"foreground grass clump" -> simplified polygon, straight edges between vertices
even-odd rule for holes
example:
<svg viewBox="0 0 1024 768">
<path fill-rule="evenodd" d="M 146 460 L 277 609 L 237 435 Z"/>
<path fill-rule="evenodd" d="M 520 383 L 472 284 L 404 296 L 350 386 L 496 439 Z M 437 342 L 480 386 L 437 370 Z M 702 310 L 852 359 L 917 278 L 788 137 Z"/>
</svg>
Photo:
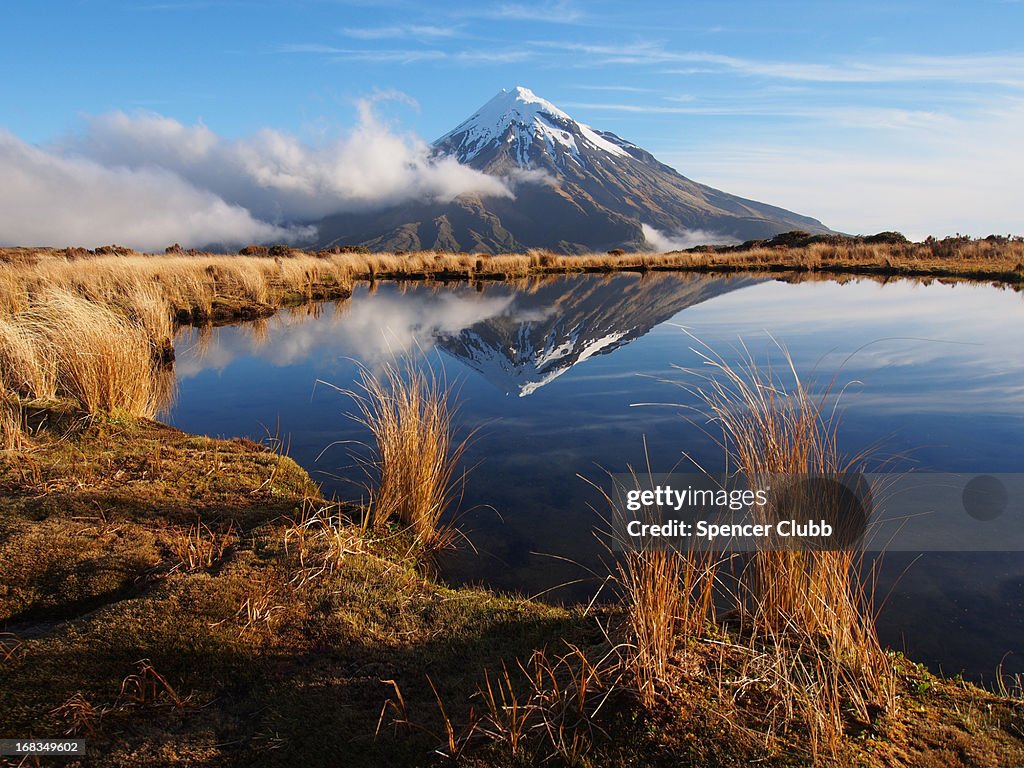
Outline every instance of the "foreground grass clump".
<svg viewBox="0 0 1024 768">
<path fill-rule="evenodd" d="M 784 706 L 779 723 L 798 718 L 808 727 L 815 756 L 819 747 L 835 758 L 840 749 L 851 718 L 865 725 L 898 706 L 892 661 L 879 643 L 875 627 L 870 585 L 863 583 L 864 561 L 855 544 L 846 549 L 814 550 L 781 546 L 776 542 L 765 542 L 743 567 L 732 596 L 751 652 L 751 666 L 765 669 Z M 689 387 L 708 408 L 711 424 L 719 428 L 729 461 L 745 478 L 749 488 L 766 488 L 784 478 L 845 475 L 862 469 L 864 457 L 845 458 L 839 450 L 837 409 L 831 402 L 831 386 L 814 396 L 786 358 L 793 383 L 787 390 L 769 367 L 760 367 L 750 356 L 737 368 L 709 350 L 703 358 L 711 373 L 698 374 L 699 385 Z M 844 512 L 839 499 L 827 492 L 818 492 L 811 498 L 774 496 L 771 504 L 760 512 L 766 523 L 811 514 L 838 521 Z"/>
<path fill-rule="evenodd" d="M 48 290 L 37 296 L 15 316 L 0 319 L 0 384 L 8 397 L 47 401 L 69 398 L 88 412 L 122 412 L 137 416 L 153 416 L 164 403 L 167 395 L 166 385 L 161 376 L 161 363 L 146 329 L 109 308 L 64 291 Z"/>
<path fill-rule="evenodd" d="M 453 530 L 441 520 L 452 505 L 459 488 L 453 480 L 467 440 L 456 441 L 454 420 L 455 412 L 448 387 L 428 366 L 386 364 L 379 375 L 362 369 L 358 390 L 349 392 L 357 408 L 359 421 L 369 429 L 374 441 L 372 458 L 363 461 L 372 479 L 366 526 L 380 529 L 393 520 L 409 529 L 423 546 L 436 548 L 450 542 Z"/>
<path fill-rule="evenodd" d="M 656 540 L 619 542 L 616 569 L 625 621 L 608 635 L 621 641 L 619 686 L 626 685 L 649 712 L 684 695 L 694 672 L 716 683 L 723 716 L 748 739 L 757 738 L 770 752 L 784 743 L 787 734 L 800 733 L 800 750 L 808 761 L 849 759 L 851 733 L 880 728 L 882 719 L 897 720 L 900 707 L 893 659 L 878 642 L 862 556 L 852 550 L 807 550 L 768 541 L 746 557 L 674 548 Z M 759 367 L 751 358 L 738 368 L 708 350 L 705 371 L 687 371 L 699 383 L 685 386 L 703 403 L 711 428 L 719 430 L 728 465 L 743 475 L 749 488 L 770 488 L 782 478 L 837 475 L 858 469 L 858 459 L 847 460 L 839 453 L 835 411 L 826 411 L 830 390 L 814 396 L 789 367 L 795 385 L 786 390 L 770 368 Z M 760 522 L 773 522 L 809 512 L 837 520 L 829 510 L 839 502 L 830 494 L 812 497 L 772 496 Z M 722 646 L 709 654 L 709 642 Z M 612 503 L 613 515 L 623 515 Z"/>
</svg>

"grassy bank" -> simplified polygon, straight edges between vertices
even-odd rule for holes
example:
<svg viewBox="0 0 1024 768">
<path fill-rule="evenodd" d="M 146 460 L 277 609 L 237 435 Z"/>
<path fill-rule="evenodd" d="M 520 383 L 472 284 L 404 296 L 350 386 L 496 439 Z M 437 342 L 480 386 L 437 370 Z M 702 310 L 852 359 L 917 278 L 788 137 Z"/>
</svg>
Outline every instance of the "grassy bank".
<svg viewBox="0 0 1024 768">
<path fill-rule="evenodd" d="M 89 416 L 72 408 L 28 414 L 35 426 L 22 451 L 0 459 L 0 691 L 0 733 L 6 736 L 74 735 L 90 740 L 90 765 L 434 765 L 457 755 L 461 764 L 484 766 L 531 765 L 545 759 L 556 765 L 734 765 L 754 760 L 774 766 L 806 765 L 813 760 L 840 765 L 1001 765 L 1024 759 L 1022 702 L 931 675 L 905 659 L 887 654 L 892 673 L 892 704 L 862 717 L 850 699 L 839 697 L 840 730 L 814 747 L 811 719 L 786 711 L 787 703 L 812 694 L 783 687 L 799 670 L 778 668 L 780 657 L 772 642 L 700 616 L 648 635 L 647 655 L 637 654 L 637 627 L 657 627 L 665 596 L 627 590 L 634 598 L 595 609 L 554 606 L 477 589 L 447 589 L 420 570 L 413 534 L 391 525 L 365 530 L 351 523 L 350 512 L 324 501 L 306 474 L 287 458 L 249 441 L 200 439 L 148 420 Z M 650 653 L 661 654 L 645 689 L 633 675 Z M 680 574 L 654 565 L 654 586 Z"/>
<path fill-rule="evenodd" d="M 869 237 L 819 236 L 787 233 L 770 240 L 716 248 L 708 246 L 667 253 L 626 253 L 619 251 L 569 256 L 536 249 L 527 253 L 494 255 L 444 252 L 374 253 L 334 250 L 311 253 L 279 247 L 270 250 L 252 247 L 242 251 L 264 255 L 185 254 L 178 252 L 146 255 L 110 247 L 93 252 L 80 249 L 0 248 L 0 310 L 16 311 L 43 287 L 62 288 L 101 302 L 125 303 L 124 297 L 156 290 L 179 322 L 219 321 L 268 312 L 278 305 L 314 298 L 345 297 L 354 281 L 381 279 L 446 279 L 497 280 L 550 274 L 621 271 L 803 272 L 956 278 L 1019 284 L 1024 281 L 1024 240 L 993 236 L 983 239 L 958 237 L 909 243 L 893 232 Z"/>
</svg>

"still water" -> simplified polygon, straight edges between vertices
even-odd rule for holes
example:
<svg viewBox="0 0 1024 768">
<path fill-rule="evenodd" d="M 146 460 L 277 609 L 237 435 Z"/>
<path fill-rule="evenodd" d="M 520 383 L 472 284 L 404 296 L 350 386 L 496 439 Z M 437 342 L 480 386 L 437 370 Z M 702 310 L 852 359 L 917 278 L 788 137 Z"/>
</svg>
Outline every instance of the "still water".
<svg viewBox="0 0 1024 768">
<path fill-rule="evenodd" d="M 732 362 L 747 354 L 782 371 L 784 346 L 803 380 L 841 393 L 841 447 L 850 454 L 867 449 L 889 469 L 976 474 L 1024 471 L 1024 354 L 1024 301 L 1020 293 L 984 285 L 859 280 L 792 282 L 736 277 L 622 275 L 567 277 L 527 283 L 441 286 L 389 283 L 358 287 L 351 301 L 282 312 L 269 320 L 204 331 L 185 330 L 176 342 L 179 395 L 168 420 L 186 431 L 217 436 L 288 437 L 291 455 L 331 494 L 355 499 L 360 493 L 350 451 L 368 436 L 349 416 L 352 404 L 340 390 L 353 386 L 360 364 L 372 369 L 405 354 L 425 359 L 457 388 L 461 429 L 477 431 L 464 460 L 470 472 L 459 522 L 476 551 L 465 547 L 442 563 L 446 579 L 562 600 L 584 599 L 598 588 L 602 571 L 601 505 L 589 483 L 631 466 L 659 471 L 723 471 L 724 457 L 687 387 L 695 383 L 702 344 Z M 887 597 L 878 625 L 884 642 L 943 672 L 991 681 L 1001 658 L 1006 671 L 1024 671 L 1024 552 L 886 554 L 879 594 Z M 1008 513 L 1024 518 L 1020 500 L 1012 500 Z"/>
</svg>

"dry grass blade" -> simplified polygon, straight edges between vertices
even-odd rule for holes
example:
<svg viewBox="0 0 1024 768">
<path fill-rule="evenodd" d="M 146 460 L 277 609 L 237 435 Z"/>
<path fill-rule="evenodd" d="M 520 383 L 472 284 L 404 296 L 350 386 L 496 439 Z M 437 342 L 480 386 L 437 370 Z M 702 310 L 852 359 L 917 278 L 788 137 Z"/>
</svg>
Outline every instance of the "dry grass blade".
<svg viewBox="0 0 1024 768">
<path fill-rule="evenodd" d="M 514 757 L 520 753 L 534 709 L 528 704 L 520 703 L 507 667 L 503 661 L 501 675 L 495 674 L 493 680 L 490 673 L 485 671 L 485 684 L 477 693 L 486 707 L 486 714 L 481 726 L 481 732 L 489 738 L 505 744 Z"/>
<path fill-rule="evenodd" d="M 7 451 L 19 450 L 23 447 L 25 438 L 24 422 L 21 404 L 17 402 L 9 402 L 5 400 L 0 402 L 0 450 Z"/>
<path fill-rule="evenodd" d="M 7 632 L 0 632 L 0 664 L 11 661 L 15 658 L 19 651 L 23 648 L 24 644 L 15 634 Z"/>
<path fill-rule="evenodd" d="M 316 503 L 306 500 L 301 517 L 291 521 L 284 533 L 284 544 L 286 555 L 297 557 L 298 565 L 290 582 L 301 587 L 323 575 L 333 573 L 342 563 L 346 556 L 364 552 L 363 541 L 359 530 L 337 505 Z"/>
<path fill-rule="evenodd" d="M 394 696 L 387 698 L 382 708 L 374 734 L 375 738 L 379 736 L 386 714 L 390 711 L 392 715 L 391 722 L 396 730 L 400 727 L 407 727 L 412 724 L 409 718 L 407 703 L 396 680 L 390 679 L 381 681 L 384 685 L 389 685 L 393 688 Z"/>
<path fill-rule="evenodd" d="M 61 721 L 65 729 L 64 734 L 68 736 L 77 736 L 81 734 L 91 736 L 95 734 L 97 724 L 109 710 L 105 708 L 97 708 L 79 691 L 74 694 L 57 707 L 50 711 L 50 715 Z"/>
<path fill-rule="evenodd" d="M 275 616 L 286 608 L 283 605 L 276 603 L 277 592 L 273 585 L 268 585 L 260 589 L 258 589 L 248 596 L 243 601 L 236 614 L 237 618 L 244 621 L 240 629 L 240 635 L 244 635 L 249 632 L 255 632 L 259 624 L 271 629 Z"/>
<path fill-rule="evenodd" d="M 150 659 L 142 659 L 136 662 L 137 672 L 128 676 L 122 682 L 121 689 L 118 699 L 118 706 L 124 703 L 152 707 L 164 705 L 169 705 L 179 708 L 186 706 L 191 702 L 192 696 L 180 696 L 166 678 L 156 670 Z"/>
<path fill-rule="evenodd" d="M 1019 673 L 1009 674 L 1004 671 L 1004 665 L 1006 658 L 1005 656 L 997 667 L 995 678 L 995 689 L 997 694 L 1003 698 L 1015 700 L 1019 702 L 1024 702 L 1024 675 Z"/>
<path fill-rule="evenodd" d="M 216 532 L 200 521 L 186 529 L 172 528 L 169 532 L 171 550 L 177 560 L 174 569 L 182 569 L 189 572 L 212 568 L 222 562 L 228 550 L 237 540 L 234 524 L 229 525 L 228 529 L 222 533 Z"/>
<path fill-rule="evenodd" d="M 445 730 L 447 752 L 438 749 L 439 754 L 457 763 L 469 742 L 469 738 L 472 734 L 472 724 L 469 733 L 464 738 L 460 738 L 451 719 L 447 713 L 442 699 L 433 680 L 427 675 L 427 681 L 434 695 Z"/>
</svg>

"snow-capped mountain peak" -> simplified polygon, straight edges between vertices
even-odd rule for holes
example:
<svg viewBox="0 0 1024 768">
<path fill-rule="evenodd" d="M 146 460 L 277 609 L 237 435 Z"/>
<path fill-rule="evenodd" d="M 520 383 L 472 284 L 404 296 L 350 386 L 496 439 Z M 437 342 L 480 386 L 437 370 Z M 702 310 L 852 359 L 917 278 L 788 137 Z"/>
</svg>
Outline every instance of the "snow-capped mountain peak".
<svg viewBox="0 0 1024 768">
<path fill-rule="evenodd" d="M 785 231 L 830 232 L 818 220 L 729 194 L 686 178 L 642 148 L 610 132 L 592 129 L 525 87 L 501 91 L 434 144 L 431 152 L 436 159 L 449 158 L 502 181 L 502 189 L 515 194 L 488 195 L 483 191 L 460 195 L 454 199 L 432 195 L 375 213 L 356 211 L 329 216 L 320 223 L 320 245 L 364 245 L 375 250 L 436 250 L 499 253 L 541 247 L 567 253 L 648 248 L 644 225 L 673 236 L 696 230 L 714 234 L 717 241 L 763 239 Z"/>
<path fill-rule="evenodd" d="M 631 157 L 626 148 L 632 145 L 610 134 L 602 134 L 572 118 L 553 104 L 520 85 L 508 90 L 502 90 L 469 118 L 435 143 L 438 148 L 448 154 L 453 154 L 460 162 L 471 163 L 479 158 L 488 160 L 495 154 L 506 148 L 512 160 L 521 167 L 531 167 L 539 164 L 540 153 L 559 166 L 571 162 L 586 168 L 587 156 L 595 152 L 602 152 L 619 157 Z"/>
</svg>

